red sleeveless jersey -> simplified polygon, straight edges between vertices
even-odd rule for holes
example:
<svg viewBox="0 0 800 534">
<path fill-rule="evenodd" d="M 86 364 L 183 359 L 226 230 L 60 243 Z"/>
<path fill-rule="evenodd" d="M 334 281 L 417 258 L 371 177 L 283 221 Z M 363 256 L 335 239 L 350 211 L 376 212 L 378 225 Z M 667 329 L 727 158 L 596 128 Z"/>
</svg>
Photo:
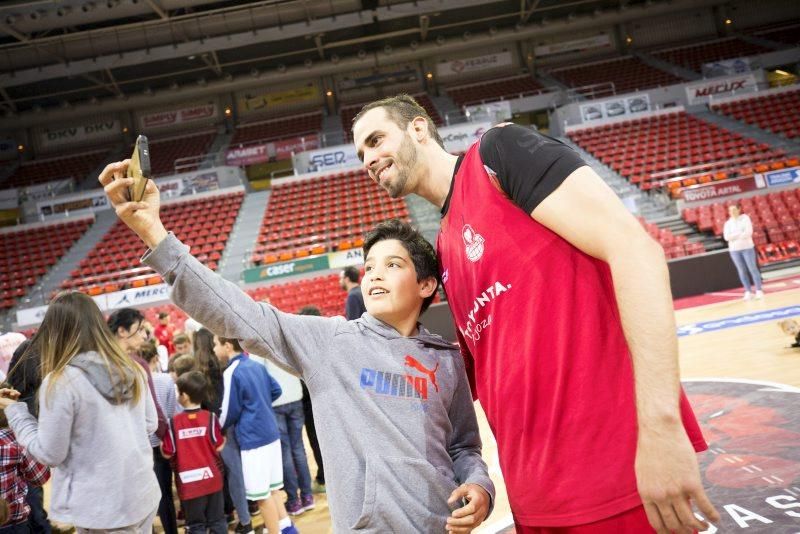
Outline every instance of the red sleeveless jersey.
<svg viewBox="0 0 800 534">
<path fill-rule="evenodd" d="M 164 453 L 172 457 L 179 498 L 184 501 L 215 493 L 222 490 L 223 482 L 219 456 L 216 449 L 224 439 L 216 416 L 208 411 L 200 409 L 179 413 L 173 417 L 171 427 L 162 445 Z"/>
<path fill-rule="evenodd" d="M 622 328 L 609 265 L 586 254 L 533 219 L 509 199 L 481 159 L 478 142 L 468 150 L 455 176 L 448 210 L 443 219 L 437 243 L 442 278 L 471 376 L 473 391 L 480 400 L 498 444 L 500 462 L 513 513 L 519 524 L 538 526 L 573 526 L 609 517 L 640 505 L 634 470 L 637 430 L 632 359 Z M 706 444 L 685 395 L 681 392 L 681 412 L 685 429 L 696 450 L 705 450 Z"/>
</svg>

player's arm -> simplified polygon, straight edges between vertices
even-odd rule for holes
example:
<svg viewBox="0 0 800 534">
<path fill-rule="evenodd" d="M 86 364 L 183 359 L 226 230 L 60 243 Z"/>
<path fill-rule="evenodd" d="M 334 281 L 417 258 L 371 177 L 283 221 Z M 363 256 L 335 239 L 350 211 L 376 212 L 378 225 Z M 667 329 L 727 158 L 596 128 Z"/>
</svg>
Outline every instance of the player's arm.
<svg viewBox="0 0 800 534">
<path fill-rule="evenodd" d="M 160 218 L 160 194 L 154 182 L 148 181 L 142 202 L 130 202 L 125 194 L 132 179 L 124 178 L 128 160 L 110 164 L 102 171 L 99 180 L 119 218 L 137 234 L 150 250 L 142 261 L 161 274 L 172 287 L 171 299 L 192 317 L 220 336 L 238 339 L 247 350 L 267 357 L 283 368 L 309 379 L 324 359 L 315 357 L 325 352 L 326 346 L 338 327 L 338 321 L 327 318 L 286 314 L 265 303 L 257 303 L 239 287 L 210 270 L 191 255 L 188 247 L 167 231 Z"/>
<path fill-rule="evenodd" d="M 693 500 L 706 517 L 714 521 L 719 517 L 703 491 L 695 453 L 682 424 L 679 405 L 680 390 L 677 339 L 668 272 L 663 249 L 652 239 L 614 193 L 590 167 L 584 165 L 573 172 L 531 212 L 531 216 L 585 253 L 606 262 L 610 267 L 623 328 L 633 359 L 638 425 L 639 429 L 636 462 L 637 485 L 651 523 L 659 533 L 679 530 L 684 527 L 700 530 L 707 528 L 694 517 L 689 502 Z"/>
</svg>

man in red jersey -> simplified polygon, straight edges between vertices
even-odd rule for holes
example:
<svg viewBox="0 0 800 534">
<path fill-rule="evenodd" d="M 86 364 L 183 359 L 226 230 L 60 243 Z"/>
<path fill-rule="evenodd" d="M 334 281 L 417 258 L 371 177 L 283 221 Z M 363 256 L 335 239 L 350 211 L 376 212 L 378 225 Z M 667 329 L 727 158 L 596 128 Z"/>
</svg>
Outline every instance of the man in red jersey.
<svg viewBox="0 0 800 534">
<path fill-rule="evenodd" d="M 395 199 L 415 192 L 443 210 L 437 246 L 442 277 L 474 388 L 497 439 L 502 468 L 518 533 L 551 533 L 691 532 L 708 526 L 693 514 L 693 504 L 708 521 L 720 519 L 703 490 L 695 452 L 707 447 L 679 382 L 677 336 L 664 253 L 601 178 L 565 144 L 515 124 L 492 128 L 462 156 L 448 154 L 431 118 L 410 96 L 401 95 L 366 105 L 353 122 L 354 144 L 370 176 Z M 458 533 L 463 518 L 450 518 L 450 526 Z"/>
</svg>

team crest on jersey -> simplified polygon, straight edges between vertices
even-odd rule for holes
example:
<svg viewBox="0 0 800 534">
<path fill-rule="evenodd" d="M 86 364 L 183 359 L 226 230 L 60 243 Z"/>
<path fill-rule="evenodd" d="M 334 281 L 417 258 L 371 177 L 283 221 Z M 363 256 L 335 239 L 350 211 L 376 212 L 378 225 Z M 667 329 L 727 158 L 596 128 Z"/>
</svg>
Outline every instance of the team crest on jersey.
<svg viewBox="0 0 800 534">
<path fill-rule="evenodd" d="M 485 239 L 472 228 L 470 224 L 465 224 L 462 230 L 462 235 L 465 245 L 467 256 L 471 262 L 477 262 L 483 255 L 485 247 Z"/>
</svg>

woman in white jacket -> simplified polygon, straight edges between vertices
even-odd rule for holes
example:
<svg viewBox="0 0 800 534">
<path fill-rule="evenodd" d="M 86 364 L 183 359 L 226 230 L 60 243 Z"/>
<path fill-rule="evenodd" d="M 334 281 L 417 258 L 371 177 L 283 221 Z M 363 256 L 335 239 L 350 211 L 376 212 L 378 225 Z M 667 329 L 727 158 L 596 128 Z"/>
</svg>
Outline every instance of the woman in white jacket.
<svg viewBox="0 0 800 534">
<path fill-rule="evenodd" d="M 738 205 L 731 205 L 728 209 L 730 217 L 724 225 L 723 237 L 728 242 L 730 254 L 738 273 L 741 282 L 745 290 L 744 300 L 749 300 L 752 296 L 751 285 L 755 285 L 755 299 L 763 298 L 762 281 L 756 260 L 755 246 L 752 237 L 753 230 L 751 221 L 748 215 L 741 213 Z"/>
<path fill-rule="evenodd" d="M 26 403 L 13 401 L 19 395 L 13 390 L 0 390 L 0 404 L 18 441 L 37 460 L 53 467 L 50 516 L 58 521 L 74 525 L 79 533 L 151 534 L 153 521 L 160 498 L 160 491 L 153 469 L 153 456 L 148 437 L 157 427 L 156 410 L 142 369 L 122 349 L 110 333 L 99 309 L 91 298 L 80 293 L 65 293 L 52 301 L 31 346 L 39 350 L 42 360 L 41 369 L 44 379 L 38 393 L 39 421 L 28 413 Z"/>
</svg>

